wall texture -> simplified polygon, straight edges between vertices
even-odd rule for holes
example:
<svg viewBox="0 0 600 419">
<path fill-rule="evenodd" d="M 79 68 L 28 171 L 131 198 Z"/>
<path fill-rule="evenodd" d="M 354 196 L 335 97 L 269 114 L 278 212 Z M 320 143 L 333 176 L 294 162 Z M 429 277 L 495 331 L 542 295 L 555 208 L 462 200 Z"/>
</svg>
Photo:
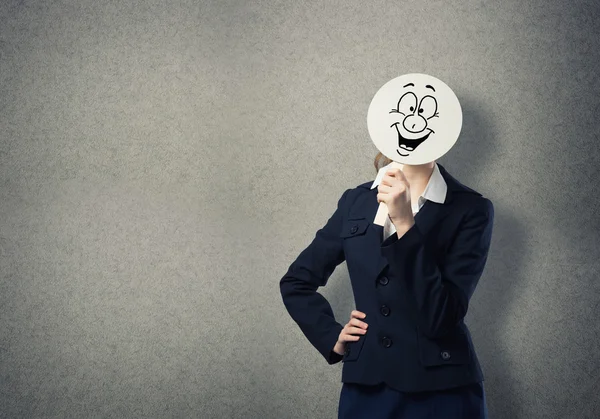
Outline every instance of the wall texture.
<svg viewBox="0 0 600 419">
<path fill-rule="evenodd" d="M 600 156 L 600 6 L 597 0 L 506 1 L 208 1 L 2 0 L 0 7 L 0 416 L 10 418 L 154 417 L 249 418 L 336 418 L 342 364 L 328 366 L 288 316 L 280 297 L 277 281 L 328 218 L 343 190 L 375 178 L 372 160 L 377 151 L 366 133 L 366 111 L 373 95 L 388 79 L 412 71 L 432 74 L 447 82 L 459 96 L 465 112 L 463 132 L 456 146 L 440 161 L 455 177 L 493 200 L 497 212 L 489 264 L 471 303 L 467 319 L 485 372 L 490 418 L 600 418 L 600 258 Z M 342 323 L 346 321 L 353 304 L 346 267 L 342 263 L 322 290 Z"/>
</svg>

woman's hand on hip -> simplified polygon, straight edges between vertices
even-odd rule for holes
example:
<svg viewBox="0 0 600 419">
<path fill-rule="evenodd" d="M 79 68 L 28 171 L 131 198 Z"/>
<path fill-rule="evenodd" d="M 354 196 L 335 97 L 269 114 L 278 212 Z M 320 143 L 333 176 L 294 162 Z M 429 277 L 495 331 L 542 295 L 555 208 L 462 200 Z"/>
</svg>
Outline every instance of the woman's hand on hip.
<svg viewBox="0 0 600 419">
<path fill-rule="evenodd" d="M 351 313 L 351 317 L 348 323 L 344 327 L 340 333 L 338 340 L 334 346 L 333 351 L 340 355 L 344 355 L 345 347 L 347 342 L 356 341 L 363 335 L 367 333 L 368 324 L 361 320 L 365 318 L 366 314 L 357 310 L 353 310 Z"/>
</svg>

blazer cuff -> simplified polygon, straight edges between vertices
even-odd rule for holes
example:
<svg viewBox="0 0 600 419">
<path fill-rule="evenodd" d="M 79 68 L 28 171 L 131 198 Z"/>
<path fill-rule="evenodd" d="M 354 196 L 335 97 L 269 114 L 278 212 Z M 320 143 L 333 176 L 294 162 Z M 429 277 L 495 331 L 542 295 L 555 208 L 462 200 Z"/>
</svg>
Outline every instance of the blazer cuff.
<svg viewBox="0 0 600 419">
<path fill-rule="evenodd" d="M 416 223 L 411 226 L 411 228 L 404 233 L 399 239 L 396 231 L 388 237 L 382 241 L 381 245 L 381 249 L 384 255 L 390 256 L 394 256 L 394 249 L 399 246 L 410 246 L 415 244 L 419 244 L 423 239 L 422 235 Z"/>
<path fill-rule="evenodd" d="M 342 360 L 343 356 L 334 352 L 333 349 L 339 338 L 339 336 L 343 328 L 342 324 L 336 323 L 336 324 L 331 331 L 324 340 L 324 347 L 320 349 L 321 353 L 330 365 L 338 363 Z"/>
<path fill-rule="evenodd" d="M 331 365 L 335 364 L 339 362 L 343 359 L 344 355 L 337 354 L 337 353 L 332 350 L 330 354 L 329 359 L 327 360 L 330 365 Z"/>
</svg>

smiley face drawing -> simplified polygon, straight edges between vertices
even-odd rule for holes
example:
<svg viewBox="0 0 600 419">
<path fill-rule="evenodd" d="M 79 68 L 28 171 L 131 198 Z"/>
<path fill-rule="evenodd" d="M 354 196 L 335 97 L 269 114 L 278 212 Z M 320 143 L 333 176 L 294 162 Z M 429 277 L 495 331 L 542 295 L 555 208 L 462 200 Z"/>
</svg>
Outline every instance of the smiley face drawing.
<svg viewBox="0 0 600 419">
<path fill-rule="evenodd" d="M 414 165 L 428 163 L 437 159 L 450 150 L 457 140 L 462 126 L 462 110 L 458 99 L 452 90 L 442 81 L 432 76 L 418 73 L 413 73 L 400 76 L 389 81 L 380 88 L 373 98 L 369 107 L 367 118 L 368 129 L 372 140 L 376 146 L 385 156 L 398 163 Z"/>
</svg>

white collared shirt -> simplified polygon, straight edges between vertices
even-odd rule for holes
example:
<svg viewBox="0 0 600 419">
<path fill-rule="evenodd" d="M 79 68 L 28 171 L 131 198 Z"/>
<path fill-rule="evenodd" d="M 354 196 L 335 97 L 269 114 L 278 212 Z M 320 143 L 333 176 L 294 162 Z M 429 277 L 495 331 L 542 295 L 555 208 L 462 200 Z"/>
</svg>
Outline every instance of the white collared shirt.
<svg viewBox="0 0 600 419">
<path fill-rule="evenodd" d="M 445 201 L 447 190 L 447 185 L 442 175 L 436 162 L 431 176 L 423 192 L 418 198 L 417 202 L 411 202 L 413 213 L 414 216 L 421 208 L 427 199 L 438 203 L 442 203 Z M 396 229 L 394 225 L 387 216 L 384 227 L 383 238 L 385 239 L 396 232 Z M 372 189 L 378 186 L 382 179 L 386 171 L 392 163 L 380 169 L 376 178 L 371 187 Z"/>
</svg>

